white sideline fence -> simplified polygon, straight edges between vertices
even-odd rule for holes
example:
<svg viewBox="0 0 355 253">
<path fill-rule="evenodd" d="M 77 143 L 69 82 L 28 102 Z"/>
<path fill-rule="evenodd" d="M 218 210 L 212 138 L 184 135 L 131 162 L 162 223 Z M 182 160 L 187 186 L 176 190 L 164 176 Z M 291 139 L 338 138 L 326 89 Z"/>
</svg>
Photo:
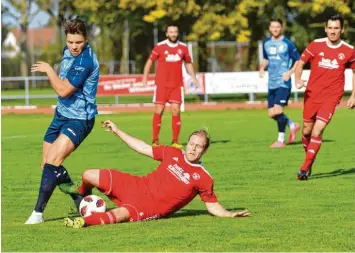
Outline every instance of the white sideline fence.
<svg viewBox="0 0 355 253">
<path fill-rule="evenodd" d="M 249 94 L 249 103 L 255 103 L 255 94 L 266 93 L 268 92 L 267 79 L 268 81 L 268 74 L 266 71 L 264 78 L 260 78 L 258 71 L 252 71 L 248 72 L 228 72 L 200 73 L 196 75 L 204 75 L 204 102 L 208 104 L 208 95 L 219 94 Z M 24 82 L 24 95 L 9 95 L 1 96 L 1 100 L 7 100 L 24 99 L 26 107 L 30 105 L 30 99 L 56 98 L 58 96 L 54 94 L 30 95 L 29 81 L 48 81 L 48 78 L 44 76 L 28 76 L 26 77 L 1 77 L 1 82 L 20 81 Z M 352 91 L 352 70 L 348 68 L 345 72 L 345 85 L 344 90 L 347 91 Z M 292 75 L 292 87 L 291 91 L 294 95 L 294 100 L 298 101 L 298 94 L 304 92 L 304 89 L 297 89 L 294 85 L 294 75 Z M 304 70 L 302 76 L 302 80 L 308 80 L 310 72 L 309 70 Z M 118 104 L 119 100 L 119 96 L 113 95 L 115 98 L 115 103 Z"/>
</svg>

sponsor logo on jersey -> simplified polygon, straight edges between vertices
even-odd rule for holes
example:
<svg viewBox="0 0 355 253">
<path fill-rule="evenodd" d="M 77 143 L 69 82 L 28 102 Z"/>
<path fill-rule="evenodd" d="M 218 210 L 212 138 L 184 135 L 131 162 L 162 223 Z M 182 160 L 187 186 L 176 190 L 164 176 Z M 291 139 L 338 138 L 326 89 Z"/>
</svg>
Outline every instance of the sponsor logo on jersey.
<svg viewBox="0 0 355 253">
<path fill-rule="evenodd" d="M 342 53 L 341 52 L 338 56 L 339 59 L 341 60 L 345 59 L 345 55 Z"/>
<path fill-rule="evenodd" d="M 181 61 L 181 56 L 178 54 L 167 54 L 165 58 L 166 62 L 176 62 Z"/>
<path fill-rule="evenodd" d="M 321 61 L 318 62 L 318 66 L 323 68 L 330 69 L 335 69 L 339 68 L 339 65 L 336 59 L 333 60 L 324 58 L 323 56 L 321 60 Z"/>
<path fill-rule="evenodd" d="M 194 173 L 193 176 L 194 181 L 195 180 L 199 180 L 200 179 L 200 175 L 198 173 Z"/>
<path fill-rule="evenodd" d="M 85 68 L 80 66 L 76 66 L 73 68 L 77 71 L 79 71 L 83 72 L 85 69 Z"/>
<path fill-rule="evenodd" d="M 169 172 L 175 176 L 175 177 L 181 181 L 186 184 L 189 184 L 190 176 L 188 173 L 184 173 L 184 171 L 181 167 L 176 164 L 172 165 L 169 165 L 168 168 Z"/>
<path fill-rule="evenodd" d="M 270 47 L 269 52 L 271 54 L 276 54 L 277 50 L 277 48 L 275 47 Z"/>
</svg>

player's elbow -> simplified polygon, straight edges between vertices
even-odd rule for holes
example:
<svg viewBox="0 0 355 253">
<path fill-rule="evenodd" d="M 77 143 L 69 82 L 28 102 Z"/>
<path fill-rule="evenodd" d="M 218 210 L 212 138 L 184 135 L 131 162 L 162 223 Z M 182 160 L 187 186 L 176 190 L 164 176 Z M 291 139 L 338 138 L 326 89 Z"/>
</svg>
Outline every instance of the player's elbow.
<svg viewBox="0 0 355 253">
<path fill-rule="evenodd" d="M 66 90 L 63 90 L 59 92 L 58 91 L 58 95 L 62 98 L 66 98 L 71 96 L 73 92 L 73 91 L 69 89 L 64 89 Z"/>
</svg>

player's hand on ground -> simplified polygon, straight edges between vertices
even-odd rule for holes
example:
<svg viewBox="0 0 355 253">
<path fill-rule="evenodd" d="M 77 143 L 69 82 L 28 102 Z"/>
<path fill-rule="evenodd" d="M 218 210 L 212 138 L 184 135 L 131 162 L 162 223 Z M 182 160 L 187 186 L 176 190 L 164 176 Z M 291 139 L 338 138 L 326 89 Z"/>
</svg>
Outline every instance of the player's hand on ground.
<svg viewBox="0 0 355 253">
<path fill-rule="evenodd" d="M 283 73 L 282 77 L 283 81 L 287 81 L 291 78 L 291 74 L 288 70 L 287 72 Z"/>
<path fill-rule="evenodd" d="M 117 131 L 118 129 L 116 125 L 111 121 L 110 120 L 106 120 L 101 122 L 102 123 L 102 127 L 105 128 L 106 133 L 107 132 L 111 132 L 116 135 L 117 135 Z"/>
<path fill-rule="evenodd" d="M 354 108 L 355 106 L 355 96 L 351 96 L 347 102 L 347 107 L 350 108 Z"/>
<path fill-rule="evenodd" d="M 31 68 L 31 72 L 46 72 L 52 67 L 47 63 L 42 61 L 38 61 L 38 62 L 32 65 Z"/>
<path fill-rule="evenodd" d="M 251 215 L 252 214 L 247 211 L 249 210 L 245 210 L 243 211 L 237 212 L 233 212 L 232 215 L 233 218 L 238 217 L 247 217 Z"/>
</svg>

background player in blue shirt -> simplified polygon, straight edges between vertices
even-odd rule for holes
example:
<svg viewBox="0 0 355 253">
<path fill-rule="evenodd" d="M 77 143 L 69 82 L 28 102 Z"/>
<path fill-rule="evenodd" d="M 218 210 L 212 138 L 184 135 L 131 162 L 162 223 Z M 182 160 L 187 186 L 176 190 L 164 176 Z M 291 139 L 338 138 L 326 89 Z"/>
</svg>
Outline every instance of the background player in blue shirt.
<svg viewBox="0 0 355 253">
<path fill-rule="evenodd" d="M 296 64 L 300 57 L 300 55 L 293 43 L 282 35 L 282 19 L 271 19 L 269 25 L 269 29 L 271 36 L 265 39 L 263 43 L 263 60 L 260 67 L 260 77 L 263 78 L 265 69 L 268 66 L 268 74 L 269 78 L 268 83 L 268 113 L 270 117 L 277 121 L 278 129 L 278 138 L 270 147 L 274 148 L 285 147 L 285 133 L 286 125 L 288 124 L 290 128 L 290 135 L 288 141 L 290 144 L 295 140 L 297 131 L 299 131 L 300 127 L 298 123 L 293 123 L 283 112 L 283 107 L 287 105 L 291 89 L 291 76 L 294 71 Z"/>
<path fill-rule="evenodd" d="M 63 55 L 61 63 L 59 77 L 55 72 L 51 66 L 45 62 L 38 62 L 32 66 L 31 72 L 42 72 L 46 73 L 52 86 L 58 95 L 58 100 L 53 121 L 51 123 L 44 137 L 41 169 L 43 170 L 38 199 L 34 210 L 25 224 L 38 224 L 44 222 L 43 213 L 44 209 L 56 186 L 65 183 L 72 183 L 67 170 L 62 165 L 65 159 L 75 150 L 91 131 L 93 127 L 97 113 L 96 98 L 97 88 L 99 76 L 99 64 L 96 56 L 87 42 L 87 34 L 84 22 L 79 19 L 75 19 L 64 23 L 66 37 L 66 46 L 63 51 Z M 81 196 L 72 194 L 71 196 L 75 202 L 76 208 L 80 204 Z"/>
</svg>

